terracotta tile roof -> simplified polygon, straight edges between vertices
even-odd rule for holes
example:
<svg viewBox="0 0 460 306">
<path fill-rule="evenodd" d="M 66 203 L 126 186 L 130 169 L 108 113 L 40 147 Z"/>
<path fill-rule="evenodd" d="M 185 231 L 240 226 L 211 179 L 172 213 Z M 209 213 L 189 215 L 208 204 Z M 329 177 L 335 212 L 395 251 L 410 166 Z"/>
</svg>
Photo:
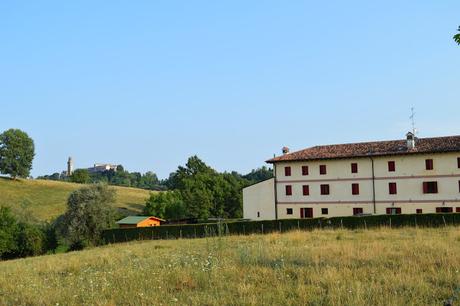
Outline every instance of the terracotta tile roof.
<svg viewBox="0 0 460 306">
<path fill-rule="evenodd" d="M 350 158 L 374 156 L 402 155 L 428 153 L 460 152 L 460 136 L 455 136 L 428 138 L 416 138 L 414 149 L 408 149 L 406 140 L 399 140 L 342 144 L 317 146 L 279 156 L 266 161 L 268 163 L 273 163 L 287 161 L 302 161 L 328 159 Z"/>
</svg>

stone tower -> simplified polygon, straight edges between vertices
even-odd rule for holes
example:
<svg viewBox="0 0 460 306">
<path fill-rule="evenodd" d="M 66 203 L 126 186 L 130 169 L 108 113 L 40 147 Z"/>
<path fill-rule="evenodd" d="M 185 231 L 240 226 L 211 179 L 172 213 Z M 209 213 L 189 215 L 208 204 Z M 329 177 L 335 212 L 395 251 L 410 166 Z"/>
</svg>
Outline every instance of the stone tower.
<svg viewBox="0 0 460 306">
<path fill-rule="evenodd" d="M 72 157 L 69 157 L 67 164 L 67 176 L 71 176 L 73 172 L 73 162 Z"/>
</svg>

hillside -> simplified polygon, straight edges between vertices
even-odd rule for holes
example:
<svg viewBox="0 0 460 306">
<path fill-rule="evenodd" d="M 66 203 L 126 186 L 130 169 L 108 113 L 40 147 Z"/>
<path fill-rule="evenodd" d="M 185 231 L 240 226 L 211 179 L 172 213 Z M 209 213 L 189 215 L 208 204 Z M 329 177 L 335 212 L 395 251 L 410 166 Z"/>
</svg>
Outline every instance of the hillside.
<svg viewBox="0 0 460 306">
<path fill-rule="evenodd" d="M 41 220 L 50 220 L 60 215 L 65 211 L 67 198 L 72 191 L 82 187 L 80 184 L 43 180 L 23 180 L 15 181 L 5 178 L 0 178 L 0 206 L 7 206 L 12 208 L 16 213 L 23 214 L 27 214 Z M 146 199 L 149 195 L 149 191 L 140 189 L 112 186 L 117 192 L 117 201 L 115 206 L 127 212 L 136 213 L 142 211 Z"/>
<path fill-rule="evenodd" d="M 329 230 L 279 234 L 169 241 L 148 241 L 113 245 L 79 252 L 0 262 L 0 304 L 5 305 L 281 305 L 442 305 L 444 301 L 460 294 L 460 228 L 447 227 L 440 229 L 403 228 L 361 231 Z"/>
</svg>

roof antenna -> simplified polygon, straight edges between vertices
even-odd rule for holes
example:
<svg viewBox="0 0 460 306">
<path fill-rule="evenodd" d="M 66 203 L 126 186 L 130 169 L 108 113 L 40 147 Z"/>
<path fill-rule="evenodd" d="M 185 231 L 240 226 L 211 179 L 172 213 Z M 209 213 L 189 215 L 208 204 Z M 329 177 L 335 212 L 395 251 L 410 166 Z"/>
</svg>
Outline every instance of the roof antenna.
<svg viewBox="0 0 460 306">
<path fill-rule="evenodd" d="M 415 108 L 413 107 L 411 107 L 411 116 L 409 118 L 411 119 L 412 127 L 412 132 L 414 136 L 416 136 L 417 130 L 415 126 L 415 117 L 416 113 L 415 112 Z"/>
</svg>

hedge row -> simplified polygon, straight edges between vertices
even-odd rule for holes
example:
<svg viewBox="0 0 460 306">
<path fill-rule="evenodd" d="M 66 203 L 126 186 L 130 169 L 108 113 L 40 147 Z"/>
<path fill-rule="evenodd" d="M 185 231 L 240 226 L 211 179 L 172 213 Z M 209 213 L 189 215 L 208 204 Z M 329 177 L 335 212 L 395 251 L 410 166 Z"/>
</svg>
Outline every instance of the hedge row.
<svg viewBox="0 0 460 306">
<path fill-rule="evenodd" d="M 449 214 L 423 214 L 401 215 L 389 215 L 337 217 L 329 218 L 301 219 L 274 220 L 266 221 L 245 221 L 221 223 L 194 224 L 186 225 L 166 225 L 158 227 L 150 227 L 126 229 L 110 229 L 103 232 L 103 240 L 107 243 L 128 242 L 126 241 L 141 240 L 168 239 L 193 238 L 200 238 L 227 235 L 237 235 L 260 234 L 275 232 L 282 232 L 294 230 L 310 230 L 326 228 L 331 229 L 343 228 L 348 229 L 361 229 L 381 227 L 402 227 L 406 226 L 433 227 L 452 225 L 460 225 L 460 214 L 454 213 Z"/>
</svg>

